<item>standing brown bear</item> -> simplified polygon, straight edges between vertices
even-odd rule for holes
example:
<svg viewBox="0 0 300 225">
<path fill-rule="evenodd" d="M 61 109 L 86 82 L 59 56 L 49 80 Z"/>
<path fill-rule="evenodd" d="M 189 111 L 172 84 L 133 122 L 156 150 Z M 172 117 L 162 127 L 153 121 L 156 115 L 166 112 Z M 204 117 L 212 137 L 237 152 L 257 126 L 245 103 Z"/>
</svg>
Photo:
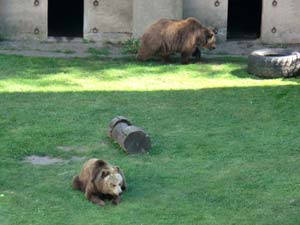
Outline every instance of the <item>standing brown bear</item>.
<svg viewBox="0 0 300 225">
<path fill-rule="evenodd" d="M 216 48 L 216 30 L 208 28 L 202 25 L 198 19 L 194 18 L 188 18 L 184 20 L 179 20 L 161 19 L 148 27 L 141 39 L 141 46 L 138 52 L 137 60 L 144 61 L 154 55 L 158 55 L 164 59 L 164 61 L 168 61 L 170 56 L 175 53 L 181 53 L 182 63 L 185 64 L 189 62 L 189 58 L 196 52 L 200 49 L 197 47 L 202 47 L 211 50 Z"/>
<path fill-rule="evenodd" d="M 85 197 L 90 201 L 100 206 L 104 206 L 105 204 L 104 200 L 112 200 L 112 204 L 119 204 L 122 192 L 126 190 L 126 183 L 124 175 L 120 168 L 111 165 L 105 161 L 97 159 L 91 159 L 85 162 L 79 175 L 73 178 L 73 188 L 81 191 L 85 193 Z"/>
</svg>

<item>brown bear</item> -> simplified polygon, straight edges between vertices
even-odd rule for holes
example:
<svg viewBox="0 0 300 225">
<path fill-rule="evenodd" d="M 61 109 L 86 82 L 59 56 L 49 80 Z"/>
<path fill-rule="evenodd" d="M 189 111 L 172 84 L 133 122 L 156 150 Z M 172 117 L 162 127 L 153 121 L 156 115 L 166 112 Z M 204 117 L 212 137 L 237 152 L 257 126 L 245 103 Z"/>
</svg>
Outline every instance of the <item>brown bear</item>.
<svg viewBox="0 0 300 225">
<path fill-rule="evenodd" d="M 160 19 L 149 27 L 146 30 L 141 39 L 141 45 L 138 52 L 137 59 L 141 61 L 145 61 L 154 55 L 158 55 L 168 62 L 170 55 L 177 53 L 181 53 L 182 63 L 185 64 L 189 62 L 189 58 L 194 54 L 192 53 L 198 54 L 200 49 L 197 47 L 202 47 L 211 50 L 216 48 L 216 29 L 208 28 L 202 25 L 198 19 L 194 18 L 186 18 L 188 19 L 180 20 Z"/>
<path fill-rule="evenodd" d="M 81 191 L 85 193 L 85 197 L 90 201 L 100 206 L 105 206 L 105 200 L 112 200 L 112 203 L 117 205 L 120 201 L 122 192 L 126 190 L 126 183 L 124 175 L 121 169 L 118 167 L 113 166 L 103 160 L 95 159 L 91 159 L 85 162 L 79 175 L 73 178 L 73 188 Z"/>
<path fill-rule="evenodd" d="M 194 57 L 196 61 L 200 61 L 202 56 L 202 55 L 201 51 L 199 47 L 196 47 L 195 51 L 193 52 L 192 57 Z"/>
</svg>

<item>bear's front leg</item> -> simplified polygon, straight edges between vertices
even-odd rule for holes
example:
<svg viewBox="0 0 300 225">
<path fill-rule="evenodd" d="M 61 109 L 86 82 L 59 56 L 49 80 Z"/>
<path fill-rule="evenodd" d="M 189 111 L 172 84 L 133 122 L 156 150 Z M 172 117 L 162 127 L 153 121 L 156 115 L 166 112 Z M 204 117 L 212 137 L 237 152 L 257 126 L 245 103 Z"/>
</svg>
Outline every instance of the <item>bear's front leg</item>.
<svg viewBox="0 0 300 225">
<path fill-rule="evenodd" d="M 95 193 L 93 185 L 90 183 L 89 183 L 86 188 L 85 193 L 85 197 L 90 201 L 95 204 L 99 205 L 100 206 L 105 206 L 105 202 L 101 199 L 95 194 L 93 193 Z"/>
<path fill-rule="evenodd" d="M 89 200 L 95 204 L 101 206 L 105 206 L 105 202 L 97 196 L 93 195 L 92 195 Z"/>
<path fill-rule="evenodd" d="M 121 197 L 119 196 L 117 196 L 112 199 L 112 204 L 117 205 L 120 203 L 121 199 Z"/>
<path fill-rule="evenodd" d="M 199 47 L 196 47 L 196 48 L 192 55 L 195 59 L 196 62 L 201 60 L 202 55 L 201 51 Z"/>
</svg>

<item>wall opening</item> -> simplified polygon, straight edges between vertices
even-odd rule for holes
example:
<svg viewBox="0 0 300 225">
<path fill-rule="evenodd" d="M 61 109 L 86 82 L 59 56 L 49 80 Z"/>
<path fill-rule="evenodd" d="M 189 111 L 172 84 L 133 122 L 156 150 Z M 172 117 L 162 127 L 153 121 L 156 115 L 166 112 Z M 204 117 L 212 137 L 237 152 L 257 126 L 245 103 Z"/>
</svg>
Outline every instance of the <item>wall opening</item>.
<svg viewBox="0 0 300 225">
<path fill-rule="evenodd" d="M 83 31 L 84 9 L 84 0 L 75 0 L 71 1 L 67 0 L 48 0 L 48 36 L 61 37 L 83 37 Z"/>
<path fill-rule="evenodd" d="M 260 38 L 261 32 L 262 5 L 262 0 L 250 0 L 246 1 L 242 0 L 229 0 L 228 11 L 227 39 L 255 39 Z"/>
</svg>

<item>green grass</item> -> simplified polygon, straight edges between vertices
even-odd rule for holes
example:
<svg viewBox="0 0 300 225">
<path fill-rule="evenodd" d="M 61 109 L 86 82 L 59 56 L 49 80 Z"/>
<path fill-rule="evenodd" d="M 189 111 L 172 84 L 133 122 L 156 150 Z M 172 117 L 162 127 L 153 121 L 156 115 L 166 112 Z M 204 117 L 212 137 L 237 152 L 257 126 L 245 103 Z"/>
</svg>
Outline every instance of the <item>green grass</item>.
<svg viewBox="0 0 300 225">
<path fill-rule="evenodd" d="M 137 39 L 130 39 L 128 40 L 123 44 L 122 49 L 122 53 L 125 54 L 136 54 L 138 51 L 140 45 L 140 41 Z"/>
<path fill-rule="evenodd" d="M 93 59 L 58 59 L 0 56 L 0 224 L 117 224 L 150 224 L 253 225 L 297 225 L 300 220 L 300 141 L 299 137 L 300 105 L 299 79 L 261 80 L 246 73 L 246 59 L 225 57 L 205 60 L 202 64 L 185 65 L 175 64 L 165 65 L 155 61 L 137 63 L 133 59 L 104 61 Z M 116 207 L 109 205 L 101 209 L 85 200 L 82 193 L 74 191 L 70 187 L 72 176 L 79 173 L 82 163 L 74 161 L 47 166 L 36 166 L 23 162 L 24 157 L 32 155 L 44 155 L 69 159 L 73 156 L 95 157 L 107 160 L 123 168 L 130 188 L 124 194 L 122 203 Z M 107 137 L 107 128 L 110 120 L 117 115 L 124 115 L 151 135 L 153 146 L 149 154 L 128 156 Z M 69 146 L 74 151 L 62 152 L 58 146 Z"/>
<path fill-rule="evenodd" d="M 0 42 L 5 41 L 6 40 L 0 33 Z"/>
<path fill-rule="evenodd" d="M 108 56 L 110 54 L 110 50 L 107 48 L 90 48 L 87 50 L 87 54 L 88 53 L 95 57 L 104 56 Z"/>
<path fill-rule="evenodd" d="M 95 41 L 94 40 L 82 39 L 82 43 L 86 44 L 95 43 Z"/>
</svg>

